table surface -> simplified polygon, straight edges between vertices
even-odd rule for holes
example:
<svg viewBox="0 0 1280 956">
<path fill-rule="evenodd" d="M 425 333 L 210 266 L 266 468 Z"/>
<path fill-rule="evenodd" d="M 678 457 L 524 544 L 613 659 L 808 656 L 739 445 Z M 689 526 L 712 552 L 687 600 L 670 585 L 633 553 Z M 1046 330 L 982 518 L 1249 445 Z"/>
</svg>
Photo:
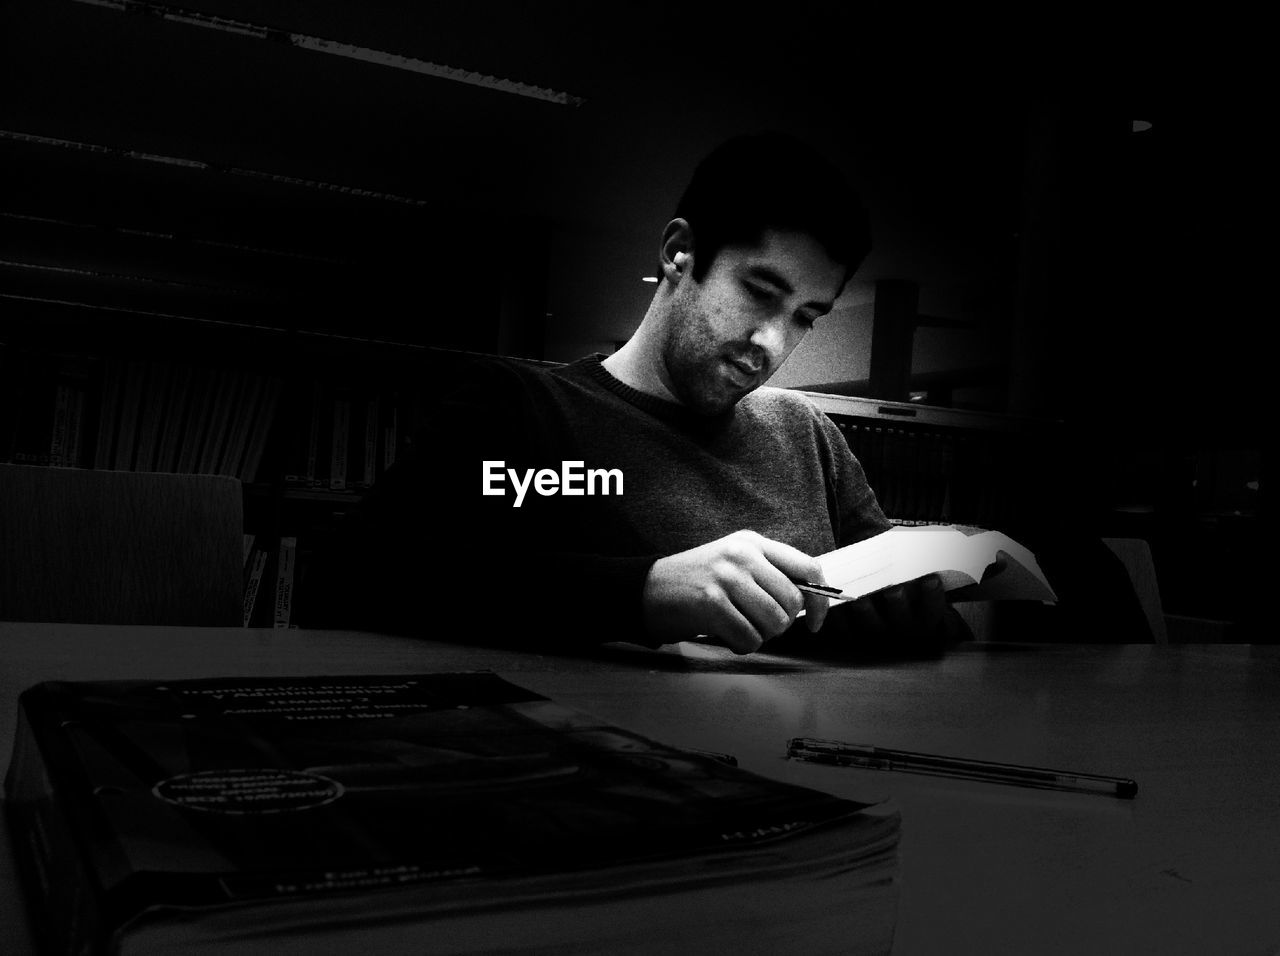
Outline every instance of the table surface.
<svg viewBox="0 0 1280 956">
<path fill-rule="evenodd" d="M 1242 645 L 1120 645 L 968 644 L 935 661 L 875 664 L 826 663 L 760 653 L 739 658 L 717 648 L 683 644 L 657 652 L 612 647 L 577 655 L 529 653 L 375 634 L 318 631 L 27 624 L 0 624 L 0 764 L 9 765 L 18 691 L 39 680 L 402 673 L 484 669 L 613 723 L 672 744 L 733 754 L 752 771 L 861 800 L 891 799 L 902 813 L 901 894 L 894 954 L 1036 953 L 1280 954 L 1280 648 Z M 1126 777 L 1140 784 L 1136 800 L 1048 791 L 879 771 L 824 767 L 784 759 L 785 742 L 793 736 L 827 737 L 894 748 Z M 0 829 L 0 934 L 10 955 L 32 952 L 31 929 L 16 879 L 8 830 Z"/>
</svg>

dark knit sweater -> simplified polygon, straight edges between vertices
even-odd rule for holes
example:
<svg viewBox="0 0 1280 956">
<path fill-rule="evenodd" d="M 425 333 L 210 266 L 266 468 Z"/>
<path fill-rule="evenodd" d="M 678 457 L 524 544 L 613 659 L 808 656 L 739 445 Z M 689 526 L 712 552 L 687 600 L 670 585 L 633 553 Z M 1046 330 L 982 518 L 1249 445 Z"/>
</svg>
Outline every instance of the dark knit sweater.
<svg viewBox="0 0 1280 956">
<path fill-rule="evenodd" d="M 370 627 L 466 638 L 579 643 L 615 640 L 647 641 L 641 623 L 641 595 L 648 571 L 654 560 L 747 528 L 815 555 L 890 527 L 859 467 L 835 426 L 802 395 L 781 389 L 758 388 L 725 415 L 710 418 L 638 391 L 615 379 L 594 356 L 550 370 L 499 361 L 476 366 L 467 388 L 447 401 L 415 441 L 415 454 L 394 466 L 370 495 L 361 515 L 305 584 L 308 626 Z M 622 495 L 539 495 L 531 484 L 517 509 L 510 477 L 497 484 L 506 495 L 482 495 L 483 461 L 501 461 L 522 476 L 532 467 L 560 472 L 564 461 L 582 461 L 584 469 L 616 469 L 622 473 Z M 496 583 L 504 598 L 472 583 L 480 579 Z"/>
</svg>

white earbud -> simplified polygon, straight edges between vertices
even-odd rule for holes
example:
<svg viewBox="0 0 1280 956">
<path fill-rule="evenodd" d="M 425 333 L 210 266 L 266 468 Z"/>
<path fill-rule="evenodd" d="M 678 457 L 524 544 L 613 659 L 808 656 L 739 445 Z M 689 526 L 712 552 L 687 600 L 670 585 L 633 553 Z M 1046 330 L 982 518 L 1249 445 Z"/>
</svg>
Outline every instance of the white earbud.
<svg viewBox="0 0 1280 956">
<path fill-rule="evenodd" d="M 683 252 L 677 252 L 673 258 L 673 263 L 677 270 L 682 269 L 689 257 L 687 253 Z"/>
</svg>

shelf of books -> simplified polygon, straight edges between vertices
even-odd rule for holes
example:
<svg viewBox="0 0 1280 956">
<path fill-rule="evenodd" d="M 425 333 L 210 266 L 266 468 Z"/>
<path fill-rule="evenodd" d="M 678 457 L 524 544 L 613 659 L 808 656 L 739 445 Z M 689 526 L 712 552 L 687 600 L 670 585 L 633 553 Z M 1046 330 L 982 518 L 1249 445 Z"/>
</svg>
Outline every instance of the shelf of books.
<svg viewBox="0 0 1280 956">
<path fill-rule="evenodd" d="M 804 393 L 835 422 L 864 469 L 887 515 L 897 524 L 961 523 L 1016 531 L 1032 514 L 1044 513 L 1043 502 L 1051 501 L 1063 474 L 1056 457 L 1062 454 L 1064 431 L 1061 423 L 1001 414 L 808 392 Z"/>
<path fill-rule="evenodd" d="M 246 626 L 287 627 L 293 622 L 292 587 L 304 575 L 310 556 L 357 506 L 365 494 L 412 444 L 414 432 L 426 405 L 429 392 L 441 387 L 432 370 L 436 363 L 426 350 L 364 367 L 321 359 L 298 369 L 287 381 L 268 442 L 269 451 L 261 472 L 246 485 L 246 525 L 258 528 L 258 543 L 246 547 Z M 255 578 L 271 582 L 266 589 Z"/>
<path fill-rule="evenodd" d="M 0 460 L 31 464 L 118 470 L 231 475 L 250 482 L 257 476 L 282 389 L 282 378 L 266 372 L 185 362 L 13 349 L 0 345 L 0 367 L 5 389 L 4 414 L 0 428 Z"/>
<path fill-rule="evenodd" d="M 316 543 L 336 526 L 411 442 L 427 389 L 439 388 L 439 359 L 430 348 L 367 343 L 310 334 L 255 339 L 256 353 L 237 354 L 224 348 L 131 350 L 128 354 L 55 348 L 46 343 L 0 341 L 0 461 L 44 466 L 234 476 L 244 486 L 246 626 L 290 626 L 292 582 Z"/>
</svg>

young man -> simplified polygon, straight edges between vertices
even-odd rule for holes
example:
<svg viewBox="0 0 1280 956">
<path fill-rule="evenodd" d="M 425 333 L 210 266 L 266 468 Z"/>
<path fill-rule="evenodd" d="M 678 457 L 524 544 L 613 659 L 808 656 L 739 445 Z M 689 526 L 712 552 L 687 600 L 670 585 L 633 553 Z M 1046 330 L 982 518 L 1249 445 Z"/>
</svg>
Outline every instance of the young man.
<svg viewBox="0 0 1280 956">
<path fill-rule="evenodd" d="M 904 651 L 937 651 L 963 632 L 936 579 L 925 579 L 828 612 L 828 601 L 796 588 L 796 580 L 822 580 L 815 555 L 878 533 L 890 526 L 835 425 L 796 392 L 761 387 L 836 299 L 870 248 L 865 212 L 837 169 L 791 138 L 769 134 L 732 139 L 702 161 L 661 238 L 658 289 L 634 337 L 612 357 L 593 356 L 550 370 L 499 361 L 476 367 L 466 392 L 448 401 L 417 443 L 418 454 L 389 470 L 343 543 L 353 560 L 339 576 L 322 564 L 306 587 L 307 601 L 328 604 L 306 622 L 315 626 L 360 626 L 525 643 L 628 640 L 653 645 L 702 636 L 746 654 L 791 629 L 801 610 L 821 649 L 898 646 Z"/>
</svg>

